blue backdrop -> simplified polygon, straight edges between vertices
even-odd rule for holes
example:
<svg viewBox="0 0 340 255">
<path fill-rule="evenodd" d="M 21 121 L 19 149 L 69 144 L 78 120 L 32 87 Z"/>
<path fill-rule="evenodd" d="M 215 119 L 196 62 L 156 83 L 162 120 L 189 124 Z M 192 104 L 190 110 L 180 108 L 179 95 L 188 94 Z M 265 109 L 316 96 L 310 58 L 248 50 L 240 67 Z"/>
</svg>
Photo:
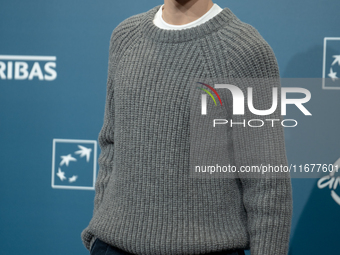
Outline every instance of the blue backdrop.
<svg viewBox="0 0 340 255">
<path fill-rule="evenodd" d="M 157 5 L 162 4 L 162 0 L 114 1 L 35 0 L 27 1 L 1 1 L 0 16 L 0 159 L 1 166 L 0 193 L 0 244 L 1 254 L 38 254 L 61 255 L 88 254 L 80 239 L 80 233 L 88 224 L 93 212 L 94 182 L 98 169 L 97 160 L 100 150 L 96 141 L 103 122 L 106 87 L 109 40 L 113 29 L 122 21 L 132 15 L 146 11 Z M 340 65 L 334 56 L 340 55 L 340 0 L 296 0 L 274 1 L 266 0 L 216 1 L 219 6 L 230 8 L 237 17 L 255 27 L 272 47 L 277 58 L 282 78 L 314 78 L 306 87 L 313 95 L 307 106 L 313 117 L 302 116 L 300 112 L 292 110 L 288 117 L 298 119 L 299 125 L 295 128 L 285 128 L 287 157 L 290 164 L 333 164 L 340 156 L 338 129 L 339 125 L 340 87 L 336 80 L 322 84 L 322 78 L 333 70 L 340 77 Z M 337 246 L 337 235 L 340 225 L 338 218 L 340 212 L 339 189 L 339 177 L 322 175 L 318 178 L 292 178 L 294 207 L 289 255 L 306 254 L 339 254 Z"/>
</svg>

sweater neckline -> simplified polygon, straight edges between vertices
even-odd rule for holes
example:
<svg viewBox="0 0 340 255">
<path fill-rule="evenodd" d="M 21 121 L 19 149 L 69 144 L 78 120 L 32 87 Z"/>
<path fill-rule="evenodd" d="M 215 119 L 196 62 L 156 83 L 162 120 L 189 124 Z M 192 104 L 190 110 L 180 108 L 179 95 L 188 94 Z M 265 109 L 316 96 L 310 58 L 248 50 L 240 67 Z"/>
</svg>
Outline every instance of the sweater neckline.
<svg viewBox="0 0 340 255">
<path fill-rule="evenodd" d="M 141 25 L 143 32 L 143 36 L 150 39 L 160 42 L 175 43 L 183 42 L 201 38 L 210 34 L 225 26 L 230 20 L 236 18 L 236 17 L 229 8 L 225 7 L 222 11 L 207 21 L 197 26 L 189 28 L 178 30 L 169 30 L 160 28 L 153 23 L 154 17 L 159 9 L 163 5 L 158 5 L 146 12 L 141 21 Z"/>
</svg>

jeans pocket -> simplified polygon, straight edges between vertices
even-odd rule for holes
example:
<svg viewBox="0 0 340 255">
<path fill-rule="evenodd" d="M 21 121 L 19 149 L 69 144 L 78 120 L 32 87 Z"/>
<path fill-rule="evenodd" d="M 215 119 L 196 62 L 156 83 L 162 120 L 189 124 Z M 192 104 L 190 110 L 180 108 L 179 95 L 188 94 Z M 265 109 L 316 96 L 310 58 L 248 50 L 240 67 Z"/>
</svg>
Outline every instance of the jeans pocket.
<svg viewBox="0 0 340 255">
<path fill-rule="evenodd" d="M 95 246 L 98 240 L 98 238 L 96 238 L 90 249 L 90 255 L 92 253 Z"/>
</svg>

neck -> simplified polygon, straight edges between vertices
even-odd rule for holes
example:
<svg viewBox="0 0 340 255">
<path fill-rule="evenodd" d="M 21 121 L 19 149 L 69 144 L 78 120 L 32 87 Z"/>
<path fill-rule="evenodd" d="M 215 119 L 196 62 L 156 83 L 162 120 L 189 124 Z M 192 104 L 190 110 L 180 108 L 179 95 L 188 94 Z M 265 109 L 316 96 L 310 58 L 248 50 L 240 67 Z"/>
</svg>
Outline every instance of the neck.
<svg viewBox="0 0 340 255">
<path fill-rule="evenodd" d="M 176 25 L 183 25 L 194 21 L 202 16 L 209 11 L 213 4 L 212 0 L 164 0 L 164 4 L 162 12 L 162 17 L 165 22 L 169 24 Z"/>
<path fill-rule="evenodd" d="M 154 18 L 161 5 L 158 5 L 151 9 L 141 16 L 140 24 L 142 35 L 147 41 L 156 41 L 162 43 L 179 43 L 199 39 L 214 33 L 220 29 L 224 28 L 233 20 L 239 19 L 234 15 L 230 9 L 226 7 L 219 13 L 204 23 L 197 26 L 186 29 L 175 30 L 169 29 L 170 30 L 160 28 L 153 23 Z"/>
</svg>

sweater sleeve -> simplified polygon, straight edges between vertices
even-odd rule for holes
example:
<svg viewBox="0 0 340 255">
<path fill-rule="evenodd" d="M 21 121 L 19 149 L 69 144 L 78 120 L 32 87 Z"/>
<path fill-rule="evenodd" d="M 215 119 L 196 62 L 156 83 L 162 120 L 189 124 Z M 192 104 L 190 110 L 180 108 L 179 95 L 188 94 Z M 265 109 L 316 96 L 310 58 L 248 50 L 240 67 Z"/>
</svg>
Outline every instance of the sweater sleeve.
<svg viewBox="0 0 340 255">
<path fill-rule="evenodd" d="M 95 183 L 95 194 L 94 201 L 93 216 L 95 215 L 101 204 L 103 200 L 104 194 L 113 169 L 114 155 L 114 77 L 113 75 L 115 67 L 114 64 L 114 53 L 113 49 L 114 35 L 114 31 L 111 35 L 109 50 L 108 70 L 107 81 L 106 98 L 104 114 L 104 119 L 102 127 L 99 133 L 98 140 L 99 145 L 101 149 L 101 152 L 98 159 L 99 167 L 98 174 Z M 89 226 L 83 230 L 81 234 L 81 237 L 86 248 L 89 250 L 94 241 L 93 234 L 89 230 Z"/>
<path fill-rule="evenodd" d="M 115 69 L 114 62 L 114 53 L 113 48 L 114 38 L 112 33 L 110 42 L 109 53 L 108 70 L 107 81 L 106 98 L 103 124 L 98 137 L 98 142 L 101 149 L 101 152 L 98 159 L 99 169 L 95 185 L 95 189 L 94 208 L 93 214 L 95 214 L 99 207 L 103 199 L 104 193 L 112 172 L 114 160 L 114 120 L 115 116 L 114 109 L 114 73 Z"/>
<path fill-rule="evenodd" d="M 269 115 L 260 116 L 251 113 L 245 102 L 244 115 L 233 115 L 233 122 L 241 123 L 245 120 L 245 126 L 238 124 L 232 126 L 234 156 L 237 169 L 247 166 L 256 166 L 260 167 L 265 165 L 278 166 L 288 166 L 285 149 L 284 130 L 281 124 L 282 119 L 280 106 L 281 88 L 278 64 L 272 49 L 263 38 L 245 49 L 242 55 L 243 61 L 240 65 L 242 77 L 252 78 L 242 82 L 241 89 L 244 94 L 246 103 L 248 95 L 247 87 L 252 87 L 254 108 L 260 110 L 270 109 L 272 105 L 272 87 L 278 87 L 278 102 L 276 111 Z M 292 213 L 292 190 L 289 172 L 285 172 L 281 170 L 268 178 L 260 174 L 253 175 L 249 172 L 239 172 L 239 176 L 242 186 L 243 201 L 247 216 L 247 225 L 250 238 L 250 249 L 251 255 L 286 255 L 288 251 Z M 262 125 L 260 121 L 247 122 L 253 119 L 262 120 L 264 124 L 260 127 L 250 127 Z M 274 119 L 277 121 L 266 121 L 266 119 Z"/>
<path fill-rule="evenodd" d="M 109 50 L 108 71 L 106 89 L 106 97 L 104 115 L 104 121 L 98 137 L 98 142 L 101 149 L 101 152 L 98 159 L 99 168 L 97 178 L 95 184 L 95 194 L 94 201 L 93 216 L 95 215 L 101 204 L 103 200 L 104 194 L 111 175 L 113 169 L 114 145 L 114 77 L 113 75 L 115 67 L 114 64 L 114 50 L 113 43 L 115 40 L 114 34 L 115 30 L 111 34 Z M 89 230 L 89 226 L 83 230 L 81 234 L 81 237 L 86 248 L 89 250 L 94 241 L 93 234 Z"/>
</svg>

